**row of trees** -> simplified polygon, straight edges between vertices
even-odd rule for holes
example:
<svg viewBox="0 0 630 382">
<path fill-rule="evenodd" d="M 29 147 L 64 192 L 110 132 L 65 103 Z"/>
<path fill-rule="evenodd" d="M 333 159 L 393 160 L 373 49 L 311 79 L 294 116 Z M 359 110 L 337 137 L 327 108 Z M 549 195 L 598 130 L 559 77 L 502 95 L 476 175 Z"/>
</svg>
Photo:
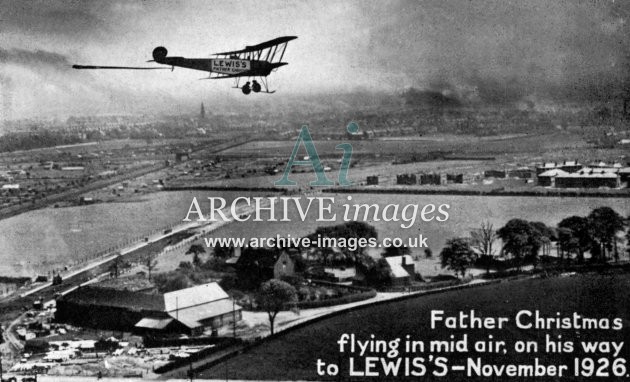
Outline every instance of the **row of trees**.
<svg viewBox="0 0 630 382">
<path fill-rule="evenodd" d="M 595 209 L 587 216 L 573 216 L 563 219 L 555 229 L 540 222 L 531 222 L 521 219 L 512 219 L 497 231 L 489 222 L 482 223 L 480 228 L 471 232 L 469 237 L 460 237 L 449 240 L 440 254 L 442 266 L 464 276 L 467 269 L 475 264 L 486 266 L 487 272 L 495 264 L 497 255 L 495 245 L 499 238 L 503 244 L 498 256 L 502 258 L 509 258 L 518 271 L 523 264 L 532 264 L 535 268 L 539 261 L 540 255 L 546 256 L 550 255 L 552 242 L 556 242 L 560 261 L 574 257 L 580 262 L 584 262 L 586 252 L 590 253 L 591 262 L 604 262 L 614 258 L 616 262 L 619 258 L 619 233 L 623 232 L 630 218 L 625 219 L 610 207 L 600 207 Z M 630 231 L 626 237 L 630 243 Z"/>
<path fill-rule="evenodd" d="M 618 233 L 623 231 L 630 220 L 630 217 L 626 220 L 614 210 L 608 207 L 601 207 L 593 210 L 587 217 L 577 216 L 572 216 L 561 221 L 558 225 L 558 241 L 560 256 L 566 256 L 575 255 L 579 261 L 583 261 L 585 252 L 590 252 L 591 258 L 595 261 L 602 262 L 612 259 L 616 261 L 619 260 L 619 252 Z M 626 236 L 629 243 L 630 241 L 630 232 Z"/>
</svg>

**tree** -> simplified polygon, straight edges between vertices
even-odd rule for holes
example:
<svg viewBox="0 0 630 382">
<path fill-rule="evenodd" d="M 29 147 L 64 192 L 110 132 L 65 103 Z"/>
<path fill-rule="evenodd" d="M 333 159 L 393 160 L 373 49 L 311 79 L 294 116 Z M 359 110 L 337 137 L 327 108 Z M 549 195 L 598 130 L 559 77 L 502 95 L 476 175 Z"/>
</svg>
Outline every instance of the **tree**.
<svg viewBox="0 0 630 382">
<path fill-rule="evenodd" d="M 156 254 L 154 253 L 148 253 L 144 258 L 143 260 L 144 264 L 147 268 L 148 275 L 148 279 L 151 280 L 152 271 L 155 267 L 157 264 Z"/>
<path fill-rule="evenodd" d="M 333 226 L 328 226 L 318 227 L 313 234 L 309 236 L 312 240 L 316 240 L 317 237 L 323 237 L 340 239 L 344 240 L 364 238 L 369 240 L 370 239 L 377 239 L 377 232 L 374 227 L 364 222 L 354 221 Z M 339 251 L 330 253 L 333 257 L 338 256 L 341 251 L 344 257 L 343 262 L 347 264 L 356 264 L 365 253 L 365 246 L 358 246 L 352 250 L 351 250 L 349 246 L 339 248 Z"/>
<path fill-rule="evenodd" d="M 113 260 L 109 268 L 110 274 L 114 276 L 114 278 L 118 278 L 119 275 L 122 268 L 124 268 L 128 267 L 128 263 L 126 263 L 123 259 L 122 255 L 119 252 Z"/>
<path fill-rule="evenodd" d="M 575 254 L 580 264 L 584 259 L 584 253 L 590 249 L 594 242 L 590 229 L 589 218 L 578 216 L 572 216 L 562 220 L 558 225 L 558 244 L 559 242 L 562 257 L 564 252 Z"/>
<path fill-rule="evenodd" d="M 374 287 L 382 287 L 391 285 L 392 277 L 391 269 L 388 262 L 383 257 L 375 261 L 367 256 L 363 261 L 357 264 L 357 270 L 360 270 L 364 274 L 367 285 Z"/>
<path fill-rule="evenodd" d="M 383 257 L 393 257 L 406 255 L 410 255 L 411 251 L 409 247 L 405 246 L 404 245 L 399 247 L 395 246 L 391 245 L 393 246 L 386 247 L 384 251 L 381 255 Z"/>
<path fill-rule="evenodd" d="M 490 222 L 482 222 L 480 228 L 474 230 L 470 232 L 471 242 L 471 246 L 480 256 L 486 264 L 486 273 L 489 273 L 495 253 L 493 245 L 497 238 L 497 234 Z"/>
<path fill-rule="evenodd" d="M 335 254 L 335 252 L 332 248 L 328 247 L 320 247 L 322 248 L 318 248 L 316 252 L 322 264 L 326 265 L 330 264 Z"/>
<path fill-rule="evenodd" d="M 185 253 L 186 255 L 190 254 L 197 255 L 206 253 L 205 249 L 204 248 L 201 244 L 192 244 L 189 248 L 187 252 Z"/>
<path fill-rule="evenodd" d="M 61 275 L 59 273 L 53 277 L 52 281 L 52 285 L 58 285 L 62 284 L 63 280 Z"/>
<path fill-rule="evenodd" d="M 109 267 L 109 273 L 115 277 L 113 278 L 118 278 L 118 274 L 120 271 L 122 260 L 120 253 L 118 253 L 112 262 L 112 263 Z"/>
<path fill-rule="evenodd" d="M 220 258 L 228 258 L 232 256 L 234 252 L 234 247 L 230 246 L 222 246 L 218 245 L 213 248 L 213 253 L 215 257 Z"/>
<path fill-rule="evenodd" d="M 274 276 L 273 272 L 275 263 L 278 256 L 278 249 L 274 247 L 272 248 L 259 248 L 247 247 L 242 250 L 241 255 L 235 265 L 239 287 L 246 290 L 258 289 L 261 283 L 270 279 Z"/>
<path fill-rule="evenodd" d="M 185 254 L 187 255 L 192 253 L 193 257 L 192 264 L 193 264 L 195 268 L 200 266 L 202 262 L 201 263 L 200 254 L 201 254 L 207 253 L 206 252 L 203 246 L 199 244 L 192 244 L 188 250 Z"/>
<path fill-rule="evenodd" d="M 271 335 L 274 335 L 274 322 L 277 315 L 288 304 L 297 301 L 297 293 L 295 288 L 287 282 L 275 279 L 271 279 L 262 284 L 258 297 L 258 305 L 268 313 Z"/>
<path fill-rule="evenodd" d="M 171 274 L 156 274 L 154 278 L 154 282 L 160 293 L 165 293 L 169 292 L 183 289 L 187 288 L 190 284 L 190 280 L 185 274 L 179 273 L 173 273 Z"/>
<path fill-rule="evenodd" d="M 456 274 L 461 273 L 462 277 L 465 277 L 465 272 L 476 260 L 477 256 L 471 247 L 468 238 L 454 238 L 449 240 L 448 240 L 445 246 L 440 253 L 442 267 L 453 270 Z"/>
<path fill-rule="evenodd" d="M 548 255 L 550 252 L 551 241 L 556 239 L 556 235 L 555 231 L 542 222 L 529 222 L 532 229 L 532 235 L 530 239 L 531 245 L 531 250 L 530 254 L 535 268 L 537 264 L 539 250 L 542 249 L 543 256 Z"/>
<path fill-rule="evenodd" d="M 195 253 L 193 256 L 192 265 L 195 267 L 193 268 L 198 268 L 202 263 L 202 262 L 198 254 Z"/>
<path fill-rule="evenodd" d="M 600 207 L 595 209 L 589 214 L 588 219 L 590 224 L 592 236 L 600 246 L 603 259 L 606 259 L 608 253 L 613 249 L 613 256 L 616 261 L 619 257 L 616 237 L 617 233 L 623 230 L 625 225 L 624 219 L 615 211 L 609 207 Z"/>
<path fill-rule="evenodd" d="M 522 261 L 529 255 L 533 254 L 536 244 L 535 234 L 533 227 L 527 221 L 520 219 L 511 219 L 507 224 L 496 232 L 503 242 L 503 247 L 502 251 L 513 256 L 516 262 L 518 271 L 521 269 Z"/>
</svg>

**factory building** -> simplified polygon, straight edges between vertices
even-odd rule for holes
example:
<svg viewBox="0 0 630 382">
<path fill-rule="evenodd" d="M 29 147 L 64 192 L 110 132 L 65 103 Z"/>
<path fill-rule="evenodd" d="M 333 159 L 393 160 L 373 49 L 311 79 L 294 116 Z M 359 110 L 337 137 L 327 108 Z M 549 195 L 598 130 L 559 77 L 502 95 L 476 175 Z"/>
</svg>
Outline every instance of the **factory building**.
<svg viewBox="0 0 630 382">
<path fill-rule="evenodd" d="M 607 171 L 604 169 L 584 169 L 574 173 L 569 173 L 556 176 L 555 181 L 555 187 L 560 188 L 597 188 L 601 187 L 614 188 L 620 188 L 620 178 L 616 171 Z"/>
</svg>

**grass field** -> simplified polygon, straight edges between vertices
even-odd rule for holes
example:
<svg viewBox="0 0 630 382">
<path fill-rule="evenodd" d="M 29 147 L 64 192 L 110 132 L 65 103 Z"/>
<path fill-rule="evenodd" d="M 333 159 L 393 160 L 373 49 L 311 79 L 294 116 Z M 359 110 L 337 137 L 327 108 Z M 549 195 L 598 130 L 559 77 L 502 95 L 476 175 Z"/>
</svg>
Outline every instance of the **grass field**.
<svg viewBox="0 0 630 382">
<path fill-rule="evenodd" d="M 469 348 L 476 340 L 487 340 L 489 335 L 507 342 L 508 352 L 504 355 L 471 352 L 432 354 L 448 358 L 449 365 L 466 365 L 466 358 L 482 357 L 483 363 L 510 364 L 531 364 L 535 356 L 544 364 L 568 364 L 568 370 L 560 380 L 585 380 L 573 376 L 573 357 L 587 357 L 579 346 L 579 341 L 595 340 L 624 341 L 630 337 L 630 276 L 626 274 L 611 274 L 601 275 L 589 274 L 580 276 L 517 281 L 420 297 L 363 308 L 318 322 L 282 335 L 201 373 L 198 378 L 277 380 L 348 380 L 348 352 L 341 354 L 337 342 L 343 333 L 355 334 L 357 339 L 366 340 L 373 334 L 375 338 L 389 340 L 410 335 L 412 340 L 448 340 L 451 333 L 457 340 L 467 333 Z M 619 331 L 607 330 L 526 330 L 515 327 L 514 316 L 521 310 L 540 311 L 545 317 L 568 316 L 576 312 L 588 318 L 623 318 L 623 329 Z M 472 310 L 481 317 L 508 317 L 510 321 L 504 329 L 487 330 L 452 330 L 441 327 L 435 330 L 430 327 L 430 310 L 444 310 L 447 316 Z M 548 333 L 554 340 L 561 334 L 563 340 L 575 342 L 575 353 L 545 353 L 545 337 Z M 465 371 L 450 371 L 446 377 L 433 377 L 431 373 L 435 368 L 431 363 L 427 363 L 428 374 L 421 380 L 507 380 L 507 377 L 467 377 Z M 317 359 L 339 365 L 342 378 L 319 376 L 316 371 Z M 537 353 L 517 354 L 512 347 L 517 340 L 537 342 L 540 346 Z M 618 356 L 628 359 L 630 352 L 626 345 Z M 381 380 L 388 379 L 382 376 L 371 378 L 353 378 L 357 380 Z M 613 355 L 591 354 L 592 358 L 608 357 L 612 363 Z M 416 380 L 420 377 L 399 377 L 393 380 Z M 355 354 L 355 370 L 359 369 L 356 362 L 363 359 Z M 430 356 L 426 349 L 424 354 L 417 353 L 410 356 Z M 536 380 L 557 380 L 550 377 Z M 602 377 L 598 380 L 615 379 Z"/>
<path fill-rule="evenodd" d="M 353 154 L 369 153 L 379 153 L 383 155 L 396 155 L 414 153 L 425 153 L 433 151 L 453 151 L 457 154 L 500 155 L 507 153 L 519 153 L 523 152 L 541 154 L 566 149 L 586 149 L 589 145 L 579 137 L 571 134 L 554 132 L 546 135 L 524 135 L 507 139 L 503 136 L 491 137 L 480 137 L 461 135 L 454 136 L 448 135 L 438 135 L 418 137 L 407 137 L 403 140 L 362 140 L 350 141 L 353 147 Z M 295 144 L 294 139 L 284 141 L 261 141 L 251 142 L 222 151 L 220 154 L 250 157 L 284 156 L 288 157 Z M 340 151 L 335 148 L 342 140 L 314 141 L 314 143 L 320 156 L 332 155 L 337 157 Z"/>
</svg>

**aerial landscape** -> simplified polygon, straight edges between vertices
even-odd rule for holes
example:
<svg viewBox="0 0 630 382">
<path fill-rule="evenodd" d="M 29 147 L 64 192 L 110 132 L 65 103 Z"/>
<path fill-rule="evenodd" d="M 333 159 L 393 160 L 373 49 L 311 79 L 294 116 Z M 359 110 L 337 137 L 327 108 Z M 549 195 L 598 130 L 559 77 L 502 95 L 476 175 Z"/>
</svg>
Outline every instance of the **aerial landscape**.
<svg viewBox="0 0 630 382">
<path fill-rule="evenodd" d="M 409 0 L 317 2 L 305 1 L 31 1 L 0 0 L 0 213 L 0 381 L 281 380 L 529 380 L 628 380 L 630 325 L 630 4 L 617 1 L 413 1 Z"/>
</svg>

